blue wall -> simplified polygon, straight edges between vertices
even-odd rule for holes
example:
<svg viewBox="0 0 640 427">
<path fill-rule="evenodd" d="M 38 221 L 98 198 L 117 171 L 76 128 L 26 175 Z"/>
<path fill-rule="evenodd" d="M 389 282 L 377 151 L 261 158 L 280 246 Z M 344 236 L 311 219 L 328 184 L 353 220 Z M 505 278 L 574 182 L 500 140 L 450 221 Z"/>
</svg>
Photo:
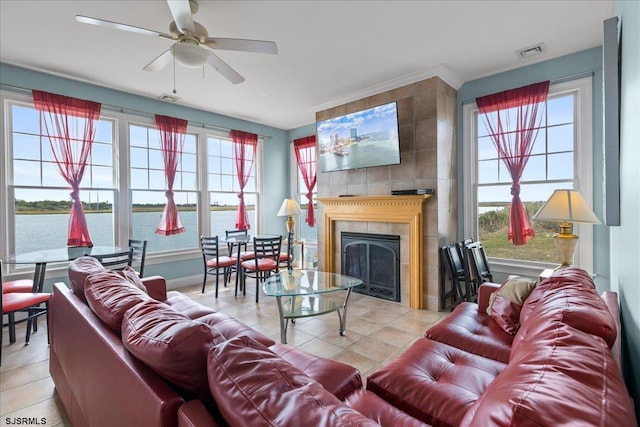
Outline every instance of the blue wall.
<svg viewBox="0 0 640 427">
<path fill-rule="evenodd" d="M 463 153 L 464 130 L 463 125 L 463 105 L 474 101 L 477 97 L 547 80 L 553 83 L 577 79 L 592 76 L 592 98 L 593 108 L 592 112 L 593 184 L 593 208 L 598 217 L 603 218 L 603 205 L 597 202 L 603 199 L 603 178 L 602 97 L 602 48 L 598 47 L 539 63 L 465 83 L 458 92 L 457 120 L 458 152 Z M 593 226 L 594 262 L 594 272 L 599 290 L 609 289 L 610 283 L 609 250 L 609 228 L 603 225 Z M 463 199 L 463 178 L 459 175 L 458 184 L 458 211 L 464 216 Z M 463 236 L 464 218 L 460 216 L 458 235 Z M 463 158 L 458 156 L 458 171 L 464 171 Z"/>
<path fill-rule="evenodd" d="M 10 86 L 27 89 L 35 89 L 98 102 L 108 105 L 153 114 L 161 114 L 185 119 L 191 121 L 231 129 L 237 129 L 271 137 L 264 142 L 263 191 L 261 195 L 263 204 L 263 225 L 262 232 L 282 234 L 286 232 L 282 218 L 275 216 L 283 199 L 289 196 L 289 149 L 287 131 L 251 122 L 161 101 L 107 88 L 18 67 L 0 62 L 0 84 L 9 86 L 2 89 L 11 90 Z M 149 265 L 149 274 L 159 274 L 171 279 L 200 274 L 202 270 L 201 255 L 197 259 L 153 265 Z"/>
<path fill-rule="evenodd" d="M 612 290 L 619 292 L 623 332 L 623 366 L 628 389 L 635 401 L 636 416 L 640 417 L 640 283 L 639 275 L 640 253 L 638 246 L 640 239 L 640 170 L 637 163 L 640 158 L 640 1 L 616 1 L 615 11 L 620 20 L 622 37 L 620 124 L 620 181 L 621 219 L 620 226 L 611 227 L 611 252 Z"/>
</svg>

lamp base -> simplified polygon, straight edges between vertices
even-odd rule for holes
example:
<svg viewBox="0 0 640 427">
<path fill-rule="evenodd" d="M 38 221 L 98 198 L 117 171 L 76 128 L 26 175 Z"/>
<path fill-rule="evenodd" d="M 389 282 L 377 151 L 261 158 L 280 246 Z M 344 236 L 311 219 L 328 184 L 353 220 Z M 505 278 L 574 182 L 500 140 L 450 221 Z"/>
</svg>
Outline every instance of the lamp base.
<svg viewBox="0 0 640 427">
<path fill-rule="evenodd" d="M 573 264 L 573 257 L 574 251 L 578 241 L 578 236 L 570 233 L 562 233 L 553 235 L 559 258 L 562 267 L 569 266 Z"/>
<path fill-rule="evenodd" d="M 289 233 L 293 231 L 295 228 L 295 221 L 294 221 L 292 216 L 290 214 L 286 223 L 287 232 Z"/>
</svg>

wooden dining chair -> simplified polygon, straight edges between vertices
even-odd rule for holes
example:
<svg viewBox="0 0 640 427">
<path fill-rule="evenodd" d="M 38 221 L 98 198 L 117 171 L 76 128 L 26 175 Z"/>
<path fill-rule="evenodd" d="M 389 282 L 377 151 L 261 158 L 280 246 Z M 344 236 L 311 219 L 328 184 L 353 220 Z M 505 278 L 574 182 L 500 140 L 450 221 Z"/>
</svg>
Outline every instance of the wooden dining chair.
<svg viewBox="0 0 640 427">
<path fill-rule="evenodd" d="M 2 319 L 2 327 L 8 327 L 10 345 L 16 341 L 16 336 L 15 325 L 24 322 L 28 322 L 26 332 L 25 345 L 28 345 L 30 338 L 34 320 L 41 315 L 46 315 L 47 319 L 47 337 L 49 341 L 48 316 L 48 304 L 51 294 L 47 293 L 19 292 L 0 292 L 0 319 Z M 3 335 L 0 330 L 0 367 L 2 358 Z M 16 321 L 15 313 L 25 313 L 25 316 Z M 2 265 L 0 260 L 0 283 L 4 284 L 2 276 Z M 7 315 L 8 321 L 4 324 L 4 315 Z"/>
<path fill-rule="evenodd" d="M 106 269 L 114 271 L 120 271 L 124 269 L 132 264 L 133 250 L 132 248 L 127 248 L 127 249 L 116 252 L 105 254 L 92 254 L 90 255 L 98 260 Z"/>
<path fill-rule="evenodd" d="M 263 282 L 270 276 L 272 272 L 278 272 L 279 266 L 279 262 L 282 240 L 282 236 L 276 236 L 272 237 L 254 237 L 253 242 L 254 258 L 241 262 L 241 286 L 243 290 L 243 294 L 246 295 L 246 277 L 254 277 L 256 281 L 256 303 L 259 303 L 259 285 Z M 237 297 L 238 288 L 236 285 L 235 294 Z"/>
<path fill-rule="evenodd" d="M 204 294 L 208 275 L 216 275 L 215 297 L 218 298 L 219 280 L 221 270 L 223 274 L 224 285 L 226 286 L 231 274 L 231 269 L 235 267 L 237 262 L 236 258 L 229 256 L 220 254 L 218 236 L 200 236 L 200 241 L 204 264 L 204 275 L 202 287 L 202 292 Z"/>
<path fill-rule="evenodd" d="M 132 250 L 131 263 L 128 265 L 134 268 L 138 274 L 139 277 L 142 278 L 144 273 L 145 260 L 146 258 L 147 240 L 143 240 L 129 239 L 128 244 L 129 248 Z"/>
</svg>

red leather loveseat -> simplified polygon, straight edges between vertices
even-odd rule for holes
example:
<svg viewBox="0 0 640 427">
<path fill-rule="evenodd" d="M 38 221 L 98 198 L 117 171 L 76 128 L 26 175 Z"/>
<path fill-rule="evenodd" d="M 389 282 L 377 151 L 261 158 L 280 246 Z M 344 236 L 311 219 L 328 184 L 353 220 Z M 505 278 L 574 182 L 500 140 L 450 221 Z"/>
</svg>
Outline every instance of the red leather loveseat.
<svg viewBox="0 0 640 427">
<path fill-rule="evenodd" d="M 83 257 L 71 263 L 69 268 L 70 290 L 65 284 L 55 284 L 50 305 L 50 373 L 73 427 L 90 426 L 252 426 L 271 425 L 288 426 L 395 425 L 416 426 L 423 424 L 363 388 L 359 370 L 345 364 L 314 356 L 274 341 L 229 316 L 197 303 L 178 292 L 167 292 L 164 279 L 160 277 L 127 280 L 119 274 L 107 271 L 93 258 Z"/>
<path fill-rule="evenodd" d="M 491 293 L 499 289 L 499 285 L 485 284 L 480 287 L 479 304 L 462 303 L 445 319 L 430 329 L 398 358 L 367 377 L 367 389 L 413 417 L 435 426 L 591 426 L 624 427 L 637 425 L 632 402 L 626 389 L 620 369 L 620 325 L 616 293 L 609 291 L 598 297 L 592 279 L 581 269 L 564 267 L 536 286 L 521 306 L 503 302 L 487 313 Z M 515 335 L 505 332 L 504 325 L 514 322 L 520 326 L 510 329 Z"/>
</svg>

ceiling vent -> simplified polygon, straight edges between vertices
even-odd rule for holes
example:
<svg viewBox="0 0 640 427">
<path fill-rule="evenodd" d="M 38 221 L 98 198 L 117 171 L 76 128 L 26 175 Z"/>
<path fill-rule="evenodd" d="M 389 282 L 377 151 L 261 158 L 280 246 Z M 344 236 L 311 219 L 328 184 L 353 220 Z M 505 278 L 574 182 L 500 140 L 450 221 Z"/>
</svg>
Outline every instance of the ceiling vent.
<svg viewBox="0 0 640 427">
<path fill-rule="evenodd" d="M 178 97 L 166 94 L 161 94 L 163 95 L 159 96 L 159 99 L 166 102 L 174 103 L 178 101 L 179 99 Z"/>
<path fill-rule="evenodd" d="M 541 43 L 521 49 L 516 52 L 521 58 L 526 58 L 540 54 L 544 52 L 544 47 L 545 47 L 544 43 Z"/>
</svg>

